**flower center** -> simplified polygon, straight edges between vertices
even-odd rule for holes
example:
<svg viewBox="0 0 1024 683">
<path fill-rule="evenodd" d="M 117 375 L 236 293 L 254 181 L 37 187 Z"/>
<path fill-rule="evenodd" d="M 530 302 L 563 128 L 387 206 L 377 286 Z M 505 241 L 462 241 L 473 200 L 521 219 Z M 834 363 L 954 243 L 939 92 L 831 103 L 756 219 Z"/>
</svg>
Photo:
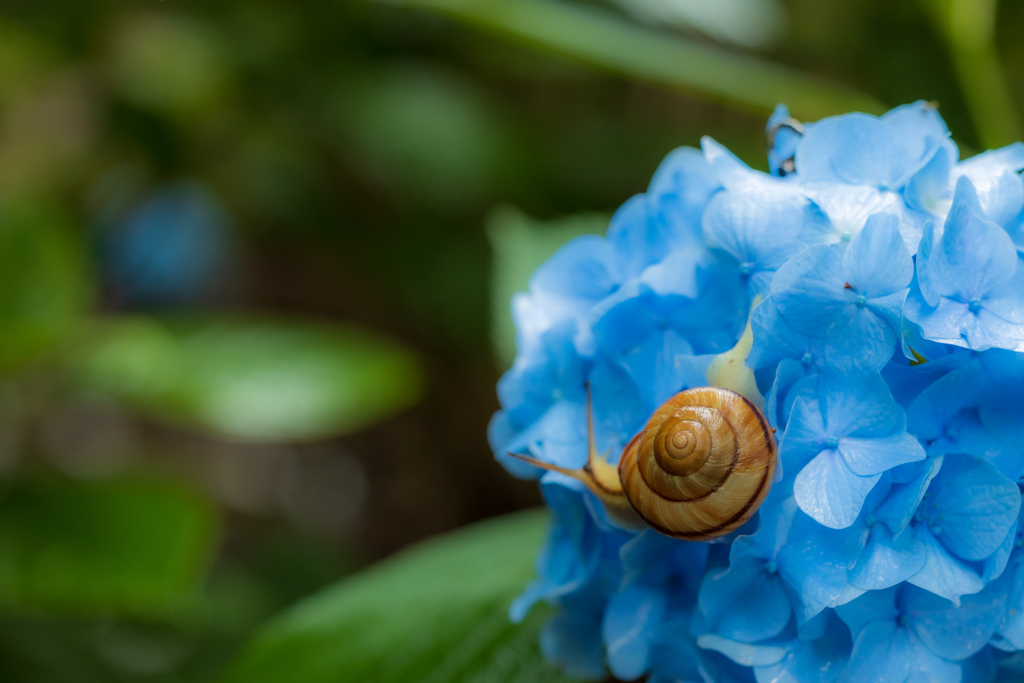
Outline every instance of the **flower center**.
<svg viewBox="0 0 1024 683">
<path fill-rule="evenodd" d="M 739 272 L 744 276 L 748 276 L 754 271 L 755 264 L 751 262 L 745 262 L 740 264 L 739 268 Z"/>
<path fill-rule="evenodd" d="M 838 439 L 834 437 L 830 437 L 832 438 L 827 439 L 825 443 L 826 448 L 834 450 L 838 447 Z"/>
<path fill-rule="evenodd" d="M 867 300 L 866 295 L 860 294 L 855 298 L 855 303 L 858 308 L 862 308 L 866 306 Z"/>
<path fill-rule="evenodd" d="M 776 573 L 777 569 L 777 563 L 773 560 L 768 560 L 765 564 L 765 570 L 770 574 Z"/>
<path fill-rule="evenodd" d="M 906 627 L 910 624 L 910 619 L 908 615 L 904 614 L 900 614 L 897 619 L 897 624 L 901 627 Z"/>
<path fill-rule="evenodd" d="M 805 352 L 802 357 L 801 361 L 805 366 L 809 366 L 813 364 L 813 355 L 809 352 Z"/>
<path fill-rule="evenodd" d="M 980 299 L 974 298 L 968 302 L 968 306 L 969 310 L 973 313 L 978 313 L 981 309 L 982 305 Z"/>
</svg>

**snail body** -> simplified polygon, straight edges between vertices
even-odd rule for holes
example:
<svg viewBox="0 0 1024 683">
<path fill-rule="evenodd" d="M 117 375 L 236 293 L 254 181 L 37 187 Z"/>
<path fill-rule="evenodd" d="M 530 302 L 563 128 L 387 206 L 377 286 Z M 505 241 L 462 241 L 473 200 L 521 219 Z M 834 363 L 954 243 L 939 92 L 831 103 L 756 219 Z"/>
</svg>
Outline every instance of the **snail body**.
<svg viewBox="0 0 1024 683">
<path fill-rule="evenodd" d="M 577 470 L 558 467 L 522 455 L 515 456 L 544 469 L 556 470 L 580 480 L 603 501 L 610 514 L 622 524 L 636 526 L 637 520 L 663 534 L 686 540 L 702 541 L 729 534 L 751 518 L 770 491 L 776 464 L 776 446 L 772 430 L 761 411 L 742 394 L 720 387 L 700 387 L 679 392 L 657 409 L 642 430 L 627 444 L 616 468 L 597 455 L 588 400 L 589 452 L 587 465 Z"/>
</svg>

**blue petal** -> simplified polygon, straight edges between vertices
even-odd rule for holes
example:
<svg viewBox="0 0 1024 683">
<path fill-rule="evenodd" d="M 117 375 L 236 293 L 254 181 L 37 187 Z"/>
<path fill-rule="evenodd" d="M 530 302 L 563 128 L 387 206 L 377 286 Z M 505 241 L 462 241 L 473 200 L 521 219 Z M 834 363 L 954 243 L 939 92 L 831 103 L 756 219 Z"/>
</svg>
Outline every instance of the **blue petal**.
<svg viewBox="0 0 1024 683">
<path fill-rule="evenodd" d="M 691 233 L 694 240 L 700 240 L 700 216 L 711 196 L 721 187 L 700 150 L 689 147 L 680 147 L 667 155 L 654 174 L 647 190 L 648 199 L 656 205 L 656 213 L 671 216 L 670 224 L 676 237 L 673 241 L 678 246 L 689 242 Z"/>
<path fill-rule="evenodd" d="M 919 572 L 910 578 L 908 582 L 945 598 L 959 605 L 961 595 L 978 593 L 985 585 L 975 572 L 949 553 L 929 531 L 926 525 L 914 525 L 915 533 L 925 547 L 926 557 L 925 564 Z"/>
<path fill-rule="evenodd" d="M 845 674 L 846 680 L 862 683 L 903 683 L 910 672 L 911 637 L 907 630 L 899 627 L 892 621 L 875 621 L 866 625 L 855 638 L 853 648 Z"/>
<path fill-rule="evenodd" d="M 801 399 L 814 405 L 817 411 L 817 402 L 819 374 L 810 370 L 798 361 L 788 359 L 780 363 L 777 374 L 766 401 L 766 414 L 772 425 L 779 429 L 786 429 L 797 399 Z"/>
<path fill-rule="evenodd" d="M 661 620 L 666 607 L 666 596 L 661 592 L 636 581 L 612 596 L 604 614 L 602 633 L 606 647 L 609 667 L 616 677 L 627 680 L 638 678 L 647 671 L 650 646 L 657 625 Z"/>
<path fill-rule="evenodd" d="M 862 439 L 856 438 L 845 438 L 839 439 L 838 451 L 852 471 L 859 476 L 868 476 L 877 474 L 902 464 L 923 460 L 925 456 L 925 451 L 916 438 L 904 432 L 889 436 Z"/>
<path fill-rule="evenodd" d="M 973 368 L 954 370 L 939 378 L 920 393 L 911 406 L 907 414 L 908 430 L 925 440 L 932 441 L 943 436 L 951 419 L 961 411 L 977 402 L 985 386 L 979 379 L 978 372 Z"/>
<path fill-rule="evenodd" d="M 574 340 L 577 326 L 571 321 L 566 321 L 540 333 L 533 349 L 527 351 L 521 350 L 512 368 L 503 375 L 498 384 L 498 395 L 502 406 L 509 411 L 509 419 L 513 427 L 517 429 L 527 425 L 537 418 L 553 403 L 561 398 L 582 400 L 584 396 L 584 363 L 577 351 Z"/>
<path fill-rule="evenodd" d="M 698 256 L 701 251 L 706 252 L 701 232 L 701 216 L 710 197 L 720 189 L 720 185 L 699 150 L 682 146 L 670 153 L 655 172 L 646 194 L 649 209 L 670 244 L 670 255 L 680 252 L 688 254 L 688 260 Z"/>
<path fill-rule="evenodd" d="M 875 509 L 873 513 L 877 519 L 885 523 L 893 534 L 899 534 L 904 530 L 916 511 L 928 488 L 933 478 L 937 475 L 944 459 L 940 457 L 928 460 L 921 464 L 917 475 L 909 483 L 894 485 L 885 501 Z"/>
<path fill-rule="evenodd" d="M 1014 326 L 1024 323 L 1024 268 L 1019 267 L 1022 259 L 1018 258 L 1017 267 L 1011 280 L 1008 285 L 992 293 L 982 301 L 982 307 L 981 318 L 987 312 L 1000 320 L 997 321 L 986 321 L 987 325 L 991 326 L 1002 321 Z M 1015 329 L 1013 326 L 1008 329 Z M 1013 331 L 1008 334 L 1015 334 Z"/>
<path fill-rule="evenodd" d="M 844 295 L 845 283 L 842 274 L 842 254 L 840 250 L 826 245 L 816 245 L 795 256 L 776 272 L 771 288 L 772 298 L 786 322 L 799 332 L 813 336 L 823 336 L 827 327 L 845 311 L 850 303 Z"/>
<path fill-rule="evenodd" d="M 810 402 L 801 398 L 795 401 L 780 447 L 780 457 L 786 470 L 794 473 L 799 471 L 823 450 L 823 443 L 828 438 L 817 402 Z"/>
<path fill-rule="evenodd" d="M 878 212 L 894 214 L 900 217 L 900 232 L 910 238 L 915 245 L 919 239 L 924 222 L 909 212 L 898 194 L 892 192 L 882 191 L 872 187 L 831 183 L 811 183 L 802 186 L 803 192 L 824 214 L 829 220 L 831 231 L 828 241 L 835 242 L 848 240 L 859 233 L 863 228 L 869 216 Z"/>
<path fill-rule="evenodd" d="M 691 249 L 681 249 L 669 252 L 662 261 L 647 268 L 642 274 L 639 281 L 640 284 L 659 296 L 669 296 L 676 295 L 689 298 L 696 298 L 699 293 L 699 284 L 698 277 L 699 267 L 705 263 L 705 252 Z"/>
<path fill-rule="evenodd" d="M 809 336 L 797 332 L 783 320 L 773 299 L 769 296 L 751 312 L 751 323 L 754 340 L 746 361 L 748 366 L 755 369 L 769 367 L 787 358 L 803 359 L 808 361 L 807 366 L 822 362 L 816 355 L 820 355 L 820 342 Z"/>
<path fill-rule="evenodd" d="M 849 628 L 855 640 L 864 628 L 873 622 L 880 621 L 895 622 L 901 611 L 895 606 L 899 588 L 894 588 L 871 591 L 846 604 L 836 607 L 835 612 Z"/>
<path fill-rule="evenodd" d="M 942 236 L 927 260 L 928 278 L 926 283 L 931 292 L 946 297 L 958 297 L 964 301 L 983 298 L 993 290 L 1008 283 L 1013 276 L 1017 263 L 1017 252 L 1008 234 L 997 225 L 988 221 L 981 215 L 975 190 L 968 179 L 962 177 L 957 184 L 953 206 L 948 217 Z M 927 299 L 933 295 L 929 292 L 923 291 Z"/>
<path fill-rule="evenodd" d="M 744 642 L 755 642 L 780 634 L 790 620 L 792 611 L 789 599 L 778 575 L 768 572 L 763 561 L 744 560 L 731 565 L 726 571 L 707 575 L 700 588 L 698 602 L 707 622 L 714 632 L 723 637 Z"/>
<path fill-rule="evenodd" d="M 881 524 L 877 524 L 872 527 L 868 543 L 856 564 L 851 570 L 849 580 L 853 585 L 866 590 L 877 590 L 897 585 L 916 573 L 923 567 L 926 559 L 924 547 L 910 529 L 906 529 L 894 539 L 892 534 L 887 527 Z"/>
<path fill-rule="evenodd" d="M 848 362 L 837 363 L 824 372 L 819 386 L 819 400 L 822 404 L 828 435 L 836 438 L 849 437 L 865 438 L 888 436 L 903 428 L 904 418 L 902 411 L 896 404 L 879 373 L 865 370 Z"/>
<path fill-rule="evenodd" d="M 777 496 L 770 496 L 764 503 L 760 510 L 759 526 L 755 534 L 739 536 L 731 546 L 729 556 L 730 563 L 738 563 L 744 559 L 775 560 L 780 550 L 787 544 L 792 526 L 798 511 L 795 501 L 791 498 L 784 498 Z"/>
<path fill-rule="evenodd" d="M 829 357 L 856 358 L 858 363 L 874 369 L 881 369 L 894 353 L 902 326 L 902 309 L 907 293 L 902 291 L 882 297 L 868 300 L 862 309 L 851 301 L 846 306 L 842 313 L 826 332 L 827 353 Z M 856 293 L 851 291 L 850 298 L 856 297 Z"/>
<path fill-rule="evenodd" d="M 793 241 L 782 243 L 763 251 L 756 262 L 749 277 L 749 283 L 751 296 L 767 296 L 770 292 L 770 286 L 776 271 L 793 257 L 806 249 L 806 245 L 802 242 Z"/>
<path fill-rule="evenodd" d="M 623 364 L 629 371 L 647 402 L 647 412 L 652 412 L 666 400 L 679 391 L 694 386 L 702 386 L 706 384 L 704 372 L 709 359 L 700 367 L 688 361 L 694 358 L 692 348 L 686 340 L 675 332 L 669 330 L 662 334 L 653 334 L 641 345 L 624 355 Z"/>
<path fill-rule="evenodd" d="M 651 676 L 648 681 L 662 680 L 666 683 L 677 683 L 683 681 L 704 682 L 700 673 L 700 661 L 703 657 L 694 639 L 689 636 L 688 630 L 693 615 L 691 607 L 674 603 L 670 606 L 651 646 L 650 661 Z"/>
<path fill-rule="evenodd" d="M 569 468 L 582 467 L 586 460 L 587 448 L 586 419 L 585 406 L 579 402 L 559 401 L 528 428 L 518 434 L 505 445 L 505 450 L 499 453 L 497 459 L 508 467 L 512 467 L 514 462 L 522 462 L 508 456 L 508 453 L 528 453 L 534 457 L 549 463 Z M 539 474 L 540 470 L 534 467 L 534 474 Z"/>
<path fill-rule="evenodd" d="M 1008 532 L 1002 543 L 994 553 L 984 560 L 983 565 L 983 569 L 982 580 L 987 583 L 993 581 L 1001 576 L 1007 565 L 1012 552 L 1016 548 L 1017 530 L 1020 523 L 1020 517 Z"/>
<path fill-rule="evenodd" d="M 918 640 L 911 638 L 908 656 L 910 660 L 910 671 L 905 683 L 961 683 L 961 666 L 933 653 Z"/>
<path fill-rule="evenodd" d="M 658 331 L 668 326 L 668 316 L 665 309 L 677 300 L 673 297 L 665 297 L 660 299 L 652 292 L 638 283 L 629 283 L 601 302 L 590 311 L 591 326 L 598 345 L 603 349 L 613 354 L 631 350 Z"/>
<path fill-rule="evenodd" d="M 944 214 L 949 205 L 951 171 L 956 160 L 957 151 L 955 146 L 947 140 L 947 144 L 940 146 L 927 164 L 912 176 L 904 190 L 904 196 L 908 204 L 916 210 L 937 215 Z"/>
<path fill-rule="evenodd" d="M 535 563 L 539 579 L 531 584 L 510 606 L 510 619 L 515 622 L 521 621 L 538 600 L 558 597 L 579 589 L 596 574 L 602 551 L 600 535 L 582 504 L 578 493 L 557 485 L 546 485 L 541 487 L 546 502 L 553 513 L 543 545 Z"/>
<path fill-rule="evenodd" d="M 603 678 L 605 673 L 600 632 L 600 620 L 589 614 L 580 614 L 564 612 L 553 616 L 544 627 L 541 633 L 541 649 L 546 659 L 560 665 L 569 676 L 582 678 L 597 679 Z"/>
<path fill-rule="evenodd" d="M 757 667 L 755 671 L 758 681 L 762 683 L 769 681 L 773 683 L 830 683 L 841 675 L 852 649 L 852 643 L 849 632 L 839 619 L 832 617 L 823 636 L 811 641 L 798 639 L 790 642 L 790 651 L 783 660 L 774 665 Z"/>
<path fill-rule="evenodd" d="M 1024 207 L 1024 187 L 1017 172 L 1024 168 L 1024 145 L 1018 142 L 1000 149 L 985 151 L 959 164 L 956 171 L 971 180 L 979 195 L 979 203 L 988 219 L 1001 225 L 1007 225 Z"/>
<path fill-rule="evenodd" d="M 912 292 L 925 302 L 927 307 L 934 307 L 938 305 L 940 298 L 939 288 L 942 287 L 940 283 L 932 283 L 933 272 L 938 269 L 939 258 L 936 250 L 942 235 L 934 222 L 930 221 L 924 225 L 922 237 L 918 245 L 915 265 L 917 280 L 912 286 Z"/>
<path fill-rule="evenodd" d="M 1017 554 L 1011 561 L 1005 578 L 1007 594 L 1006 611 L 998 627 L 998 638 L 995 644 L 1002 649 L 1009 651 L 1018 650 L 1024 650 L 1024 560 L 1024 556 Z"/>
<path fill-rule="evenodd" d="M 797 173 L 804 181 L 841 180 L 848 183 L 880 187 L 895 184 L 906 170 L 898 154 L 893 153 L 900 148 L 900 140 L 893 130 L 874 117 L 861 114 L 850 114 L 820 120 L 802 139 L 797 147 L 795 159 Z"/>
<path fill-rule="evenodd" d="M 855 292 L 872 299 L 907 289 L 914 275 L 914 265 L 898 229 L 899 222 L 897 216 L 887 213 L 876 213 L 869 218 L 863 230 L 852 239 L 843 257 L 843 270 L 848 283 Z"/>
<path fill-rule="evenodd" d="M 750 300 L 745 281 L 734 268 L 729 268 L 719 264 L 701 269 L 698 276 L 700 291 L 699 297 L 692 301 L 666 302 L 665 307 L 669 314 L 668 325 L 680 331 L 691 342 L 697 354 L 720 353 L 732 348 L 739 338 L 746 324 L 750 308 Z"/>
<path fill-rule="evenodd" d="M 775 664 L 787 655 L 787 649 L 784 643 L 773 640 L 765 643 L 751 644 L 730 640 L 714 634 L 703 634 L 698 639 L 698 644 L 701 648 L 713 650 L 722 653 L 736 663 L 745 666 L 766 666 Z"/>
<path fill-rule="evenodd" d="M 908 586 L 902 597 L 903 611 L 910 619 L 910 629 L 932 653 L 953 661 L 964 659 L 981 650 L 992 636 L 1003 614 L 1005 595 L 1001 591 L 989 589 L 974 595 L 965 596 L 958 607 L 948 600 L 926 591 Z"/>
<path fill-rule="evenodd" d="M 600 237 L 588 235 L 576 238 L 561 248 L 547 261 L 536 270 L 530 280 L 530 292 L 536 295 L 556 297 L 586 305 L 600 300 L 612 292 L 619 282 L 616 264 L 616 254 L 609 242 Z"/>
<path fill-rule="evenodd" d="M 847 575 L 846 560 L 838 543 L 831 537 L 822 533 L 821 528 L 800 514 L 795 522 L 793 531 L 788 542 L 778 552 L 778 570 L 790 591 L 799 625 L 803 625 L 827 607 L 837 604 L 847 585 Z"/>
<path fill-rule="evenodd" d="M 946 344 L 950 344 L 979 351 L 983 351 L 993 347 L 1015 350 L 1021 346 L 1024 339 L 1024 329 L 1018 325 L 1008 325 L 1000 319 L 990 315 L 983 309 L 977 314 L 970 312 L 968 303 L 948 298 L 941 298 L 937 307 L 931 308 L 924 301 L 920 292 L 913 287 L 904 307 L 904 314 L 907 319 L 920 325 L 924 338 Z"/>
<path fill-rule="evenodd" d="M 670 248 L 670 242 L 663 226 L 650 213 L 646 195 L 636 195 L 622 205 L 612 217 L 607 234 L 607 239 L 614 249 L 617 259 L 618 273 L 621 280 L 637 277 L 649 266 L 662 260 Z"/>
<path fill-rule="evenodd" d="M 756 683 L 751 668 L 742 666 L 735 663 L 730 659 L 714 651 L 703 651 L 704 655 L 699 662 L 702 682 L 712 681 L 716 683 Z"/>
<path fill-rule="evenodd" d="M 925 157 L 935 140 L 942 140 L 949 137 L 948 128 L 935 106 L 922 100 L 896 107 L 881 116 L 880 120 L 896 133 L 900 139 L 907 154 L 912 159 L 920 159 Z"/>
<path fill-rule="evenodd" d="M 990 648 L 986 648 L 970 658 L 959 663 L 961 670 L 961 680 L 971 683 L 994 683 L 996 679 L 996 660 L 993 654 L 994 650 Z"/>
<path fill-rule="evenodd" d="M 855 521 L 870 490 L 878 481 L 881 475 L 862 477 L 853 473 L 835 450 L 824 450 L 799 472 L 794 483 L 794 494 L 801 510 L 820 523 L 831 528 L 840 529 L 848 527 Z"/>
<path fill-rule="evenodd" d="M 1016 520 L 1020 507 L 1020 495 L 1017 485 L 1004 477 L 988 462 L 978 458 L 955 454 L 945 456 L 941 469 L 928 488 L 929 500 L 922 510 L 924 517 L 933 527 L 932 531 L 947 549 L 966 560 L 982 560 L 995 552 Z"/>
<path fill-rule="evenodd" d="M 740 262 L 757 262 L 764 252 L 779 244 L 796 240 L 800 232 L 807 203 L 802 197 L 791 195 L 779 195 L 760 188 L 750 188 L 743 191 L 726 191 L 716 194 L 709 203 L 703 217 L 703 232 L 708 246 L 725 250 Z"/>
<path fill-rule="evenodd" d="M 636 383 L 627 371 L 617 363 L 604 358 L 594 368 L 588 377 L 593 398 L 593 407 L 595 422 L 595 432 L 598 448 L 602 453 L 609 449 L 619 452 L 634 434 L 640 430 L 650 415 L 650 408 Z"/>
</svg>

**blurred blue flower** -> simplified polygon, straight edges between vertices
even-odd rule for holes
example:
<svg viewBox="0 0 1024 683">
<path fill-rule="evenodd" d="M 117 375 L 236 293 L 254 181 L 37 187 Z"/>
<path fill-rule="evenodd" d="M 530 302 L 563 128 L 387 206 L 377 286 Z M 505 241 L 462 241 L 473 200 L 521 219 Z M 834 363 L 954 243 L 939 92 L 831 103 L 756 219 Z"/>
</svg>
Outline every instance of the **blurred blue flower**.
<svg viewBox="0 0 1024 683">
<path fill-rule="evenodd" d="M 226 209 L 206 187 L 196 182 L 185 181 L 166 185 L 153 191 L 135 206 L 115 218 L 106 215 L 101 238 L 101 255 L 106 277 L 117 299 L 132 305 L 175 305 L 200 301 L 209 296 L 237 260 L 236 248 L 231 233 L 231 221 Z"/>
<path fill-rule="evenodd" d="M 645 193 L 628 200 L 613 217 L 606 236 L 576 239 L 536 271 L 527 291 L 513 299 L 519 356 L 497 387 L 502 408 L 491 421 L 489 437 L 498 460 L 515 476 L 538 478 L 553 519 L 537 565 L 537 579 L 512 606 L 511 617 L 521 620 L 536 601 L 546 600 L 560 609 L 541 635 L 544 653 L 574 675 L 597 677 L 609 671 L 620 679 L 812 683 L 838 681 L 1002 681 L 1024 671 L 1024 529 L 1019 529 L 1024 443 L 1024 270 L 1017 267 L 1024 238 L 1024 145 L 1017 144 L 963 161 L 935 108 L 920 101 L 877 117 L 855 114 L 802 124 L 780 105 L 769 121 L 768 174 L 753 169 L 712 139 L 668 155 Z M 721 355 L 750 341 L 748 398 L 761 401 L 780 442 L 776 481 L 755 517 L 734 533 L 707 543 L 682 542 L 651 530 L 625 529 L 578 480 L 508 457 L 511 451 L 571 470 L 588 463 L 587 390 L 592 394 L 596 449 L 615 458 L 661 404 L 677 391 L 706 384 Z"/>
</svg>

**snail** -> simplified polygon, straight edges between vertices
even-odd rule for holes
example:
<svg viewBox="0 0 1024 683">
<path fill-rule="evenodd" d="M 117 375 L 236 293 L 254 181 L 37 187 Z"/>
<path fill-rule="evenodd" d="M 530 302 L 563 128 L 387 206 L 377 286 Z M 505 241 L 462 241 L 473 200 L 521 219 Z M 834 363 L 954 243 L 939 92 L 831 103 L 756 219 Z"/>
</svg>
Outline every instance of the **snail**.
<svg viewBox="0 0 1024 683">
<path fill-rule="evenodd" d="M 669 399 L 657 409 L 641 431 L 626 445 L 617 467 L 607 462 L 595 449 L 590 392 L 587 396 L 588 434 L 588 463 L 580 469 L 570 469 L 546 463 L 525 455 L 510 454 L 537 467 L 557 471 L 583 482 L 604 504 L 610 515 L 624 525 L 640 529 L 645 525 L 665 535 L 686 540 L 704 541 L 728 534 L 750 519 L 764 501 L 773 481 L 776 462 L 776 448 L 773 431 L 761 411 L 749 399 L 731 389 L 709 386 L 684 390 Z"/>
</svg>

